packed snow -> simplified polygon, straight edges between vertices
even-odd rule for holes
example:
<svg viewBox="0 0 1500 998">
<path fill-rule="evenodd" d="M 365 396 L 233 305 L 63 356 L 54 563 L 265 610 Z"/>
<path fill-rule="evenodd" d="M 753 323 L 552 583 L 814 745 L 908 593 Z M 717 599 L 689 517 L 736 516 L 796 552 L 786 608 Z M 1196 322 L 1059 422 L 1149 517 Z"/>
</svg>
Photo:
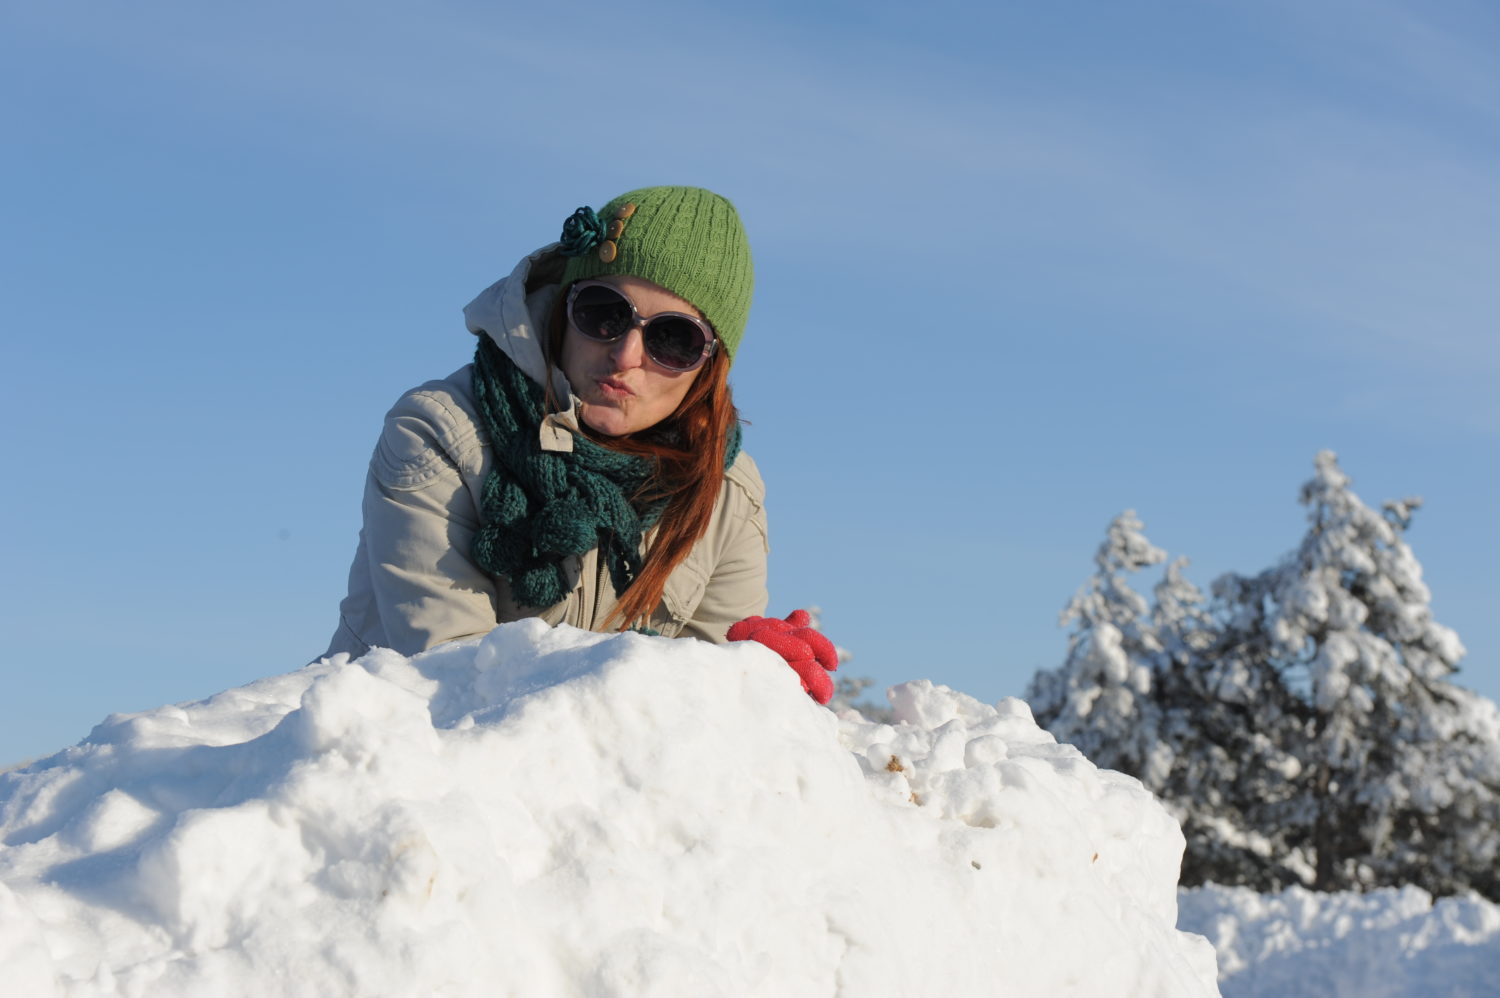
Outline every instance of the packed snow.
<svg viewBox="0 0 1500 998">
<path fill-rule="evenodd" d="M 831 713 L 810 701 L 779 657 L 752 642 L 725 647 L 632 634 L 603 635 L 526 620 L 409 659 L 381 649 L 352 662 L 342 656 L 191 704 L 110 717 L 80 744 L 0 779 L 0 981 L 24 995 L 882 995 L 1215 995 L 1215 956 L 1205 939 L 1177 930 L 1176 877 L 1184 841 L 1177 825 L 1136 780 L 1097 767 L 1035 726 L 1026 704 L 1010 698 L 993 707 L 924 681 L 893 690 L 894 726 Z"/>
<path fill-rule="evenodd" d="M 1225 998 L 1272 996 L 1279 998 L 1483 998 L 1500 994 L 1500 906 L 1474 895 L 1434 900 L 1418 887 L 1388 888 L 1367 893 L 1315 893 L 1296 886 L 1278 894 L 1262 895 L 1245 888 L 1209 886 L 1181 891 L 1180 928 L 1206 935 L 1214 943 L 1219 959 L 1221 987 Z"/>
</svg>

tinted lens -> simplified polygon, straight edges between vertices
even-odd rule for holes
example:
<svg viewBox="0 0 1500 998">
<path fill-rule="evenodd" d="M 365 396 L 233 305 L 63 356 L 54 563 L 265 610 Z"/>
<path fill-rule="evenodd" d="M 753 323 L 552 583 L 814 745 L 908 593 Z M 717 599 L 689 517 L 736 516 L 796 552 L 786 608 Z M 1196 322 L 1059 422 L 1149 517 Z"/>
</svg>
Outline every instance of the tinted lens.
<svg viewBox="0 0 1500 998">
<path fill-rule="evenodd" d="M 620 293 L 604 285 L 588 285 L 578 289 L 571 299 L 569 318 L 575 328 L 584 335 L 597 340 L 610 341 L 624 334 L 632 325 L 633 317 L 631 305 Z"/>
<path fill-rule="evenodd" d="M 645 347 L 650 356 L 661 366 L 676 370 L 686 370 L 696 365 L 702 357 L 707 339 L 701 326 L 685 317 L 667 315 L 654 318 L 647 323 L 643 334 Z"/>
<path fill-rule="evenodd" d="M 568 318 L 573 327 L 586 337 L 603 342 L 612 342 L 627 333 L 636 321 L 636 314 L 630 301 L 620 292 L 604 284 L 582 284 L 575 286 L 569 297 Z M 642 333 L 645 350 L 655 363 L 670 370 L 683 371 L 694 369 L 702 360 L 713 335 L 702 325 L 689 316 L 664 314 L 652 318 L 644 324 Z"/>
</svg>

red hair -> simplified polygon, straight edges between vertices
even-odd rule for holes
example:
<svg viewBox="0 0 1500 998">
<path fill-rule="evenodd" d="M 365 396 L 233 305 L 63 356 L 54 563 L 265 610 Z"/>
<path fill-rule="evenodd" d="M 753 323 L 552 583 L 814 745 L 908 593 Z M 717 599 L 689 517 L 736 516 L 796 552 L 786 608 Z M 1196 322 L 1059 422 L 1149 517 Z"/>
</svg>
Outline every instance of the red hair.
<svg viewBox="0 0 1500 998">
<path fill-rule="evenodd" d="M 581 423 L 581 429 L 592 441 L 615 451 L 656 461 L 656 471 L 637 500 L 667 502 L 646 552 L 642 570 L 620 598 L 608 621 L 619 620 L 621 631 L 637 619 L 648 618 L 660 601 L 668 578 L 708 530 L 723 484 L 725 452 L 730 431 L 739 418 L 728 382 L 730 360 L 725 350 L 717 348 L 700 370 L 676 409 L 659 424 L 638 433 L 615 436 L 600 435 Z M 566 287 L 550 317 L 546 342 L 549 371 L 558 364 L 566 331 Z M 557 406 L 549 376 L 547 390 L 549 408 Z"/>
</svg>

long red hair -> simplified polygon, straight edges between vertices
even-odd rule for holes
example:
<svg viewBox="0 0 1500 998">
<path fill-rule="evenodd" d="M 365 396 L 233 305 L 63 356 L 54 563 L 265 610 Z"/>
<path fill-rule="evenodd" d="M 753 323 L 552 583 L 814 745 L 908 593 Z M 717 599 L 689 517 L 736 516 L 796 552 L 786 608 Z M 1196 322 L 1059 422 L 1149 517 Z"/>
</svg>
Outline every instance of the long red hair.
<svg viewBox="0 0 1500 998">
<path fill-rule="evenodd" d="M 729 358 L 723 349 L 716 349 L 700 370 L 677 408 L 662 423 L 639 433 L 616 436 L 599 435 L 581 423 L 581 429 L 594 442 L 621 453 L 653 459 L 657 469 L 642 494 L 635 499 L 667 502 L 644 556 L 643 570 L 621 596 L 608 621 L 619 620 L 622 631 L 638 619 L 649 617 L 661 599 L 668 578 L 707 531 L 722 488 L 726 447 L 729 433 L 739 418 L 728 382 Z M 568 288 L 564 288 L 549 318 L 546 346 L 548 369 L 559 368 L 567 325 L 565 304 Z M 549 407 L 556 406 L 549 376 L 547 390 Z M 665 427 L 670 433 L 651 432 Z"/>
</svg>

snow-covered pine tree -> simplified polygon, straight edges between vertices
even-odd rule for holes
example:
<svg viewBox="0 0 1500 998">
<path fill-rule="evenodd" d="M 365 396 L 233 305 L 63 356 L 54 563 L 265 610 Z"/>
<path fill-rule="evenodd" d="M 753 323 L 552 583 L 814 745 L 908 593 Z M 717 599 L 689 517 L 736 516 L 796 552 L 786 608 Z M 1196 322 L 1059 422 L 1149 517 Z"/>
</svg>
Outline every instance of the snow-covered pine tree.
<svg viewBox="0 0 1500 998">
<path fill-rule="evenodd" d="M 1133 509 L 1115 516 L 1094 558 L 1097 570 L 1059 615 L 1062 626 L 1073 625 L 1065 661 L 1058 670 L 1037 672 L 1026 694 L 1037 721 L 1059 739 L 1076 745 L 1098 765 L 1141 776 L 1151 766 L 1153 754 L 1160 755 L 1159 714 L 1150 698 L 1153 662 L 1162 649 L 1147 618 L 1147 601 L 1129 585 L 1126 575 L 1165 560 L 1165 553 L 1150 543 Z"/>
<path fill-rule="evenodd" d="M 1382 884 L 1414 883 L 1442 895 L 1469 887 L 1494 890 L 1495 835 L 1461 835 L 1454 823 L 1496 813 L 1495 742 L 1486 738 L 1476 700 L 1447 681 L 1465 650 L 1454 633 L 1433 620 L 1429 592 L 1404 535 L 1419 499 L 1387 504 L 1384 515 L 1367 507 L 1352 490 L 1332 451 L 1317 455 L 1315 476 L 1302 488 L 1301 501 L 1308 506 L 1309 529 L 1297 551 L 1281 564 L 1253 579 L 1225 578 L 1218 587 L 1234 631 L 1216 652 L 1230 667 L 1274 668 L 1302 705 L 1301 745 L 1284 746 L 1302 761 L 1286 800 L 1266 810 L 1266 820 L 1277 820 L 1290 848 L 1304 853 L 1311 865 L 1311 885 L 1319 890 L 1363 889 Z"/>
<path fill-rule="evenodd" d="M 1189 559 L 1182 555 L 1168 563 L 1162 578 L 1154 588 L 1149 620 L 1161 649 L 1161 660 L 1168 663 L 1191 663 L 1199 660 L 1216 641 L 1219 628 L 1208 608 L 1206 599 L 1201 590 L 1183 575 Z"/>
<path fill-rule="evenodd" d="M 834 686 L 834 693 L 827 706 L 836 714 L 852 709 L 862 716 L 865 720 L 880 723 L 894 723 L 894 711 L 888 704 L 882 705 L 866 699 L 867 692 L 876 682 L 871 676 L 836 676 Z"/>
<path fill-rule="evenodd" d="M 1181 820 L 1187 843 L 1181 880 L 1187 886 L 1208 882 L 1245 885 L 1264 892 L 1307 881 L 1310 869 L 1289 840 L 1282 814 L 1291 798 L 1290 781 L 1302 770 L 1295 752 L 1303 725 L 1299 702 L 1284 686 L 1279 672 L 1258 649 L 1263 605 L 1258 580 L 1229 577 L 1216 582 L 1214 610 L 1207 609 L 1201 591 L 1171 568 L 1156 589 L 1152 617 L 1164 648 L 1156 668 L 1154 698 L 1162 715 L 1161 733 L 1171 750 L 1171 763 L 1160 782 L 1150 785 Z"/>
<path fill-rule="evenodd" d="M 1442 709 L 1426 717 L 1420 734 L 1436 750 L 1417 760 L 1406 775 L 1412 804 L 1396 812 L 1391 859 L 1373 864 L 1377 884 L 1413 882 L 1438 895 L 1472 889 L 1493 900 L 1500 900 L 1500 708 L 1491 700 L 1452 684 L 1443 683 L 1433 692 L 1442 701 Z"/>
<path fill-rule="evenodd" d="M 1057 670 L 1038 672 L 1027 693 L 1037 720 L 1060 740 L 1076 745 L 1098 765 L 1134 775 L 1159 796 L 1182 823 L 1187 842 L 1183 882 L 1244 883 L 1267 889 L 1302 881 L 1278 861 L 1286 845 L 1260 807 L 1286 798 L 1282 785 L 1291 762 L 1274 734 L 1286 722 L 1277 705 L 1283 701 L 1276 672 L 1265 666 L 1214 656 L 1222 631 L 1200 590 L 1183 575 L 1186 558 L 1171 562 L 1155 588 L 1151 605 L 1128 585 L 1128 574 L 1166 559 L 1164 553 L 1149 542 L 1134 511 L 1116 517 L 1095 557 L 1096 571 L 1062 613 L 1061 623 L 1073 625 L 1067 657 Z"/>
<path fill-rule="evenodd" d="M 1038 721 L 1103 765 L 1139 776 L 1180 817 L 1187 840 L 1182 882 L 1243 884 L 1265 892 L 1296 883 L 1331 891 L 1413 883 L 1439 895 L 1471 889 L 1500 900 L 1500 706 L 1448 682 L 1464 650 L 1453 632 L 1435 622 L 1419 564 L 1403 538 L 1419 500 L 1387 503 L 1382 514 L 1360 502 L 1331 452 L 1317 456 L 1315 477 L 1301 490 L 1310 528 L 1295 552 L 1258 576 L 1226 575 L 1215 581 L 1211 608 L 1174 561 L 1156 587 L 1150 612 L 1125 575 L 1162 559 L 1132 512 L 1117 518 L 1096 557 L 1098 570 L 1063 612 L 1063 624 L 1073 624 L 1066 661 L 1056 670 L 1039 672 L 1028 691 Z"/>
<path fill-rule="evenodd" d="M 869 689 L 875 685 L 875 680 L 871 677 L 849 675 L 845 672 L 838 672 L 834 678 L 834 693 L 827 706 L 836 714 L 852 708 L 866 719 L 879 723 L 892 723 L 895 713 L 888 704 L 879 704 L 863 699 Z M 811 620 L 811 626 L 821 630 L 821 606 L 813 605 L 806 608 Z M 843 646 L 834 645 L 841 668 L 854 657 L 852 652 Z"/>
</svg>

